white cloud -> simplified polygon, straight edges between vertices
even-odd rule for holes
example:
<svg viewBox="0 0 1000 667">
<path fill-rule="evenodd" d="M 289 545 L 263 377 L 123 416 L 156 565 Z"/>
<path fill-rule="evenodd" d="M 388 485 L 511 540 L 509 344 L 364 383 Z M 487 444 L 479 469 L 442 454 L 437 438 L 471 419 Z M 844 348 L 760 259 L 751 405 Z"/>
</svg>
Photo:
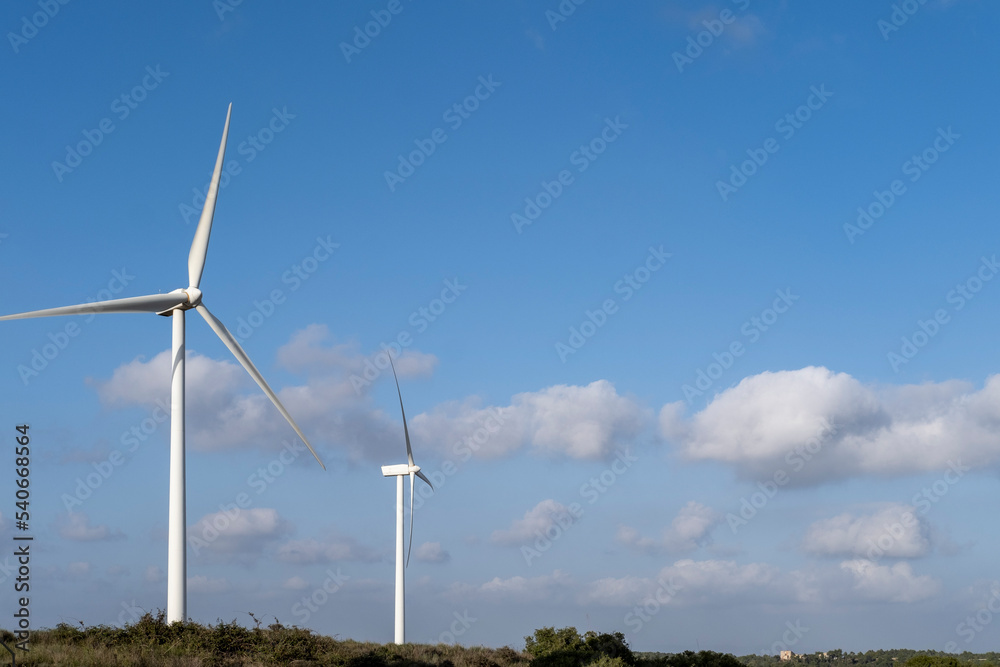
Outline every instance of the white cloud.
<svg viewBox="0 0 1000 667">
<path fill-rule="evenodd" d="M 684 553 L 692 551 L 709 543 L 712 529 L 723 521 L 723 516 L 715 510 L 694 501 L 689 501 L 677 514 L 658 540 L 642 537 L 636 529 L 626 526 L 619 526 L 616 538 L 619 542 L 637 550 L 653 554 L 664 553 Z"/>
<path fill-rule="evenodd" d="M 783 576 L 778 568 L 762 563 L 739 564 L 733 561 L 684 559 L 664 568 L 654 577 L 647 578 L 634 576 L 601 578 L 583 587 L 578 596 L 579 602 L 615 606 L 635 606 L 651 596 L 661 604 L 706 606 L 713 606 L 740 602 L 752 604 L 795 599 L 796 592 L 788 576 Z"/>
<path fill-rule="evenodd" d="M 494 458 L 508 455 L 526 446 L 536 452 L 576 459 L 600 459 L 608 457 L 620 443 L 632 440 L 647 426 L 648 414 L 635 400 L 618 394 L 612 384 L 605 380 L 597 380 L 586 386 L 557 385 L 539 391 L 515 394 L 509 406 L 481 408 L 475 398 L 443 404 L 428 413 L 413 417 L 413 429 L 426 443 L 432 443 L 444 452 L 453 453 L 459 446 L 486 458 Z"/>
<path fill-rule="evenodd" d="M 315 539 L 295 540 L 284 544 L 278 549 L 277 558 L 282 561 L 301 565 L 350 561 L 367 562 L 377 562 L 382 559 L 376 552 L 362 545 L 352 537 L 332 535 L 321 541 Z"/>
<path fill-rule="evenodd" d="M 294 576 L 283 581 L 282 587 L 288 590 L 304 590 L 310 585 L 302 577 Z"/>
<path fill-rule="evenodd" d="M 571 590 L 574 581 L 568 574 L 556 569 L 552 574 L 528 578 L 517 576 L 504 579 L 497 577 L 478 586 L 461 583 L 453 584 L 448 590 L 448 595 L 454 600 L 466 601 L 470 599 L 485 599 L 493 601 L 523 602 L 554 601 L 562 597 Z"/>
<path fill-rule="evenodd" d="M 196 593 L 222 593 L 231 590 L 231 583 L 225 578 L 210 578 L 199 574 L 198 576 L 188 577 L 187 582 L 188 591 Z"/>
<path fill-rule="evenodd" d="M 526 512 L 521 519 L 517 519 L 512 522 L 509 528 L 496 530 L 492 533 L 490 538 L 493 543 L 505 546 L 519 546 L 537 539 L 560 522 L 572 522 L 573 518 L 568 507 L 552 499 L 547 499 L 540 502 L 534 507 Z"/>
<path fill-rule="evenodd" d="M 882 557 L 897 558 L 914 558 L 926 555 L 931 546 L 926 525 L 918 518 L 915 507 L 902 504 L 889 504 L 867 515 L 858 516 L 846 513 L 814 523 L 808 528 L 801 547 L 807 552 L 817 555 L 859 557 L 877 560 Z"/>
<path fill-rule="evenodd" d="M 313 324 L 293 334 L 289 342 L 278 349 L 278 362 L 290 371 L 337 376 L 347 380 L 352 393 L 357 394 L 355 386 L 367 389 L 373 381 L 384 374 L 390 381 L 392 372 L 384 352 L 379 350 L 367 355 L 361 354 L 358 342 L 332 343 L 325 345 L 332 337 L 328 327 L 322 324 Z M 405 348 L 398 356 L 392 356 L 398 378 L 431 376 L 438 363 L 437 356 Z M 349 382 L 351 375 L 356 375 L 362 382 L 356 384 Z"/>
<path fill-rule="evenodd" d="M 421 451 L 435 450 L 453 456 L 458 445 L 487 458 L 505 456 L 525 448 L 548 455 L 582 459 L 604 459 L 622 442 L 628 442 L 648 426 L 650 414 L 633 399 L 618 395 L 612 383 L 600 379 L 585 386 L 558 385 L 513 396 L 509 406 L 483 408 L 476 397 L 442 403 L 428 413 L 410 416 L 411 436 Z M 391 382 L 391 374 L 378 366 L 384 355 L 361 356 L 354 345 L 331 342 L 326 326 L 312 325 L 296 333 L 278 352 L 279 361 L 287 368 L 307 374 L 307 384 L 274 389 L 313 443 L 335 447 L 353 461 L 381 461 L 399 452 L 402 443 L 401 424 L 397 410 L 377 410 L 365 384 L 357 386 L 358 377 L 369 383 L 366 375 Z M 228 359 L 216 361 L 189 350 L 187 361 L 187 433 L 189 445 L 196 450 L 251 448 L 277 453 L 283 441 L 296 437 L 288 424 L 237 363 Z M 156 415 L 168 406 L 170 352 L 165 350 L 149 361 L 139 358 L 116 369 L 109 380 L 94 382 L 103 404 L 116 409 L 139 405 Z M 407 349 L 396 361 L 400 378 L 431 374 L 438 361 L 434 356 Z M 165 419 L 160 422 L 165 435 L 169 427 Z M 255 360 L 259 367 L 266 368 L 265 360 Z"/>
<path fill-rule="evenodd" d="M 786 572 L 766 563 L 740 564 L 734 561 L 684 559 L 664 568 L 654 577 L 627 576 L 603 578 L 582 586 L 576 598 L 582 604 L 597 604 L 609 606 L 632 607 L 652 598 L 662 605 L 707 607 L 743 605 L 806 603 L 822 608 L 834 603 L 867 605 L 872 602 L 906 603 L 924 599 L 938 593 L 940 584 L 931 577 L 915 575 L 907 562 L 884 565 L 861 559 L 846 561 L 838 564 Z"/>
<path fill-rule="evenodd" d="M 103 382 L 95 382 L 101 402 L 107 407 L 146 406 L 155 406 L 158 400 L 169 404 L 171 371 L 170 367 L 171 351 L 167 348 L 148 361 L 141 356 L 115 369 L 110 379 Z M 253 385 L 252 381 L 241 366 L 224 361 L 217 361 L 188 349 L 185 366 L 185 377 L 188 396 L 188 405 L 207 404 L 215 406 L 227 404 L 234 387 Z"/>
<path fill-rule="evenodd" d="M 793 371 L 766 372 L 748 378 L 719 394 L 701 411 L 687 419 L 681 403 L 668 404 L 660 411 L 660 431 L 687 459 L 720 461 L 732 465 L 740 477 L 751 479 L 771 478 L 778 469 L 786 472 L 792 485 L 809 484 L 857 475 L 890 475 L 947 470 L 953 463 L 982 467 L 1000 462 L 1000 434 L 994 426 L 1000 419 L 1000 376 L 991 376 L 980 391 L 960 381 L 891 387 L 865 385 L 848 375 L 815 366 Z"/>
<path fill-rule="evenodd" d="M 226 561 L 235 561 L 247 564 L 253 562 L 263 551 L 266 547 L 292 532 L 292 526 L 290 522 L 280 517 L 276 509 L 270 508 L 252 508 L 239 511 L 234 517 L 230 512 L 222 511 L 205 515 L 188 530 L 188 540 L 189 546 L 196 557 L 214 557 Z"/>
<path fill-rule="evenodd" d="M 449 553 L 445 550 L 439 542 L 425 542 L 417 547 L 413 553 L 413 557 L 418 561 L 432 563 L 444 563 L 449 561 L 451 557 Z"/>
<path fill-rule="evenodd" d="M 890 565 L 879 565 L 866 559 L 856 559 L 841 563 L 840 568 L 851 575 L 853 579 L 853 591 L 862 598 L 876 601 L 909 603 L 929 598 L 940 592 L 941 587 L 939 582 L 927 575 L 919 576 L 914 574 L 909 562 L 900 562 Z"/>
<path fill-rule="evenodd" d="M 65 539 L 75 541 L 103 541 L 124 538 L 124 534 L 119 531 L 112 531 L 106 524 L 91 526 L 89 517 L 84 512 L 72 512 L 57 519 L 58 534 Z"/>
<path fill-rule="evenodd" d="M 146 568 L 143 578 L 145 582 L 152 583 L 160 583 L 166 580 L 165 573 L 159 566 L 151 565 Z"/>
</svg>

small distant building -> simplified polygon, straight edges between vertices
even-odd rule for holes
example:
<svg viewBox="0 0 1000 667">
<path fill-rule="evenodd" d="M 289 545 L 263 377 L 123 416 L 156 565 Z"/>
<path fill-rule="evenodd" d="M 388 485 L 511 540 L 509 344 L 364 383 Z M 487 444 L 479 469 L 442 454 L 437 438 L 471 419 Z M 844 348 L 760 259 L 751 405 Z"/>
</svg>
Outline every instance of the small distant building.
<svg viewBox="0 0 1000 667">
<path fill-rule="evenodd" d="M 778 658 L 782 661 L 789 661 L 793 659 L 794 653 L 790 650 L 781 650 Z"/>
</svg>

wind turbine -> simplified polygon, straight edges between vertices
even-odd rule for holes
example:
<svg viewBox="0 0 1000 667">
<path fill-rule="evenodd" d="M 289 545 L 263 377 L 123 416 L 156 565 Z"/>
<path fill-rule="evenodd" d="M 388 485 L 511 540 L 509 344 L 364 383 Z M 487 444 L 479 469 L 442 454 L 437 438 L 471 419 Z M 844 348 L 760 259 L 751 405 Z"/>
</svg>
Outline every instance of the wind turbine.
<svg viewBox="0 0 1000 667">
<path fill-rule="evenodd" d="M 167 622 L 185 621 L 187 617 L 186 587 L 185 422 L 185 311 L 196 309 L 293 428 L 325 470 L 325 466 L 303 433 L 232 334 L 204 305 L 202 292 L 199 287 L 205 264 L 223 164 L 232 108 L 230 103 L 219 150 L 210 185 L 188 258 L 189 287 L 164 294 L 125 298 L 0 316 L 0 320 L 9 320 L 96 313 L 150 313 L 172 317 L 171 400 L 168 535 Z"/>
<path fill-rule="evenodd" d="M 429 480 L 414 463 L 401 395 L 391 355 L 389 358 L 397 388 L 402 415 L 408 463 L 381 467 L 384 476 L 389 477 L 396 476 L 396 545 L 395 568 L 395 620 L 394 643 L 399 644 L 405 643 L 405 619 L 404 568 L 408 563 L 413 538 L 413 514 L 414 476 L 419 477 L 433 489 L 433 486 Z M 408 475 L 410 479 L 410 519 L 409 545 L 407 549 L 405 562 L 403 556 L 403 524 L 404 520 L 403 497 L 403 478 Z"/>
</svg>

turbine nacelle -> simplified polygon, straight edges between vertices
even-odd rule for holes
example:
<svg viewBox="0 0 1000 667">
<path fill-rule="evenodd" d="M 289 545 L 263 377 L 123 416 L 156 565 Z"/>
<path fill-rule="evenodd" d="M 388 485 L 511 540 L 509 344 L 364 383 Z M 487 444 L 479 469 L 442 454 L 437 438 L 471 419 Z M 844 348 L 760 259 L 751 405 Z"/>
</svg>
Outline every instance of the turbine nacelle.
<svg viewBox="0 0 1000 667">
<path fill-rule="evenodd" d="M 381 467 L 384 476 L 388 477 L 393 476 L 414 474 L 420 472 L 420 467 L 415 465 L 401 464 L 396 465 L 389 465 Z"/>
<path fill-rule="evenodd" d="M 201 304 L 203 293 L 199 288 L 195 287 L 188 287 L 190 288 L 174 290 L 167 295 L 177 295 L 180 302 L 173 306 L 162 311 L 155 313 L 163 316 L 170 316 L 174 310 L 188 310 L 196 307 Z"/>
</svg>

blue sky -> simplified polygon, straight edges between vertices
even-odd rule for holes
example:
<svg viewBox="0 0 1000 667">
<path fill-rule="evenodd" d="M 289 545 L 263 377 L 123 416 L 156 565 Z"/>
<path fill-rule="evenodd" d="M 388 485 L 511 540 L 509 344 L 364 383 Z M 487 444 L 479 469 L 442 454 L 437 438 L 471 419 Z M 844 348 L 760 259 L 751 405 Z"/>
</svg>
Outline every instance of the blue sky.
<svg viewBox="0 0 1000 667">
<path fill-rule="evenodd" d="M 992 508 L 1000 454 L 995 217 L 997 9 L 982 1 L 845 2 L 801 7 L 785 2 L 540 3 L 266 3 L 204 0 L 159 6 L 12 1 L 3 7 L 3 181 L 0 238 L 4 314 L 186 287 L 185 262 L 229 103 L 234 104 L 226 166 L 202 288 L 206 304 L 236 335 L 323 456 L 327 472 L 291 444 L 294 434 L 199 318 L 188 318 L 188 437 L 189 615 L 200 622 L 271 617 L 342 637 L 389 642 L 392 636 L 393 485 L 378 466 L 405 461 L 401 423 L 381 350 L 401 341 L 397 363 L 417 460 L 438 488 L 418 502 L 413 559 L 408 570 L 408 639 L 514 646 L 543 624 L 623 632 L 640 651 L 708 648 L 739 653 L 900 647 L 979 651 L 995 648 L 995 626 L 980 624 L 1000 598 Z M 34 623 L 116 623 L 165 605 L 168 363 L 168 321 L 138 314 L 3 322 L 0 428 L 30 423 Z M 14 487 L 9 482 L 0 509 L 2 538 L 14 535 Z M 250 501 L 215 538 L 210 528 L 243 493 Z"/>
</svg>

